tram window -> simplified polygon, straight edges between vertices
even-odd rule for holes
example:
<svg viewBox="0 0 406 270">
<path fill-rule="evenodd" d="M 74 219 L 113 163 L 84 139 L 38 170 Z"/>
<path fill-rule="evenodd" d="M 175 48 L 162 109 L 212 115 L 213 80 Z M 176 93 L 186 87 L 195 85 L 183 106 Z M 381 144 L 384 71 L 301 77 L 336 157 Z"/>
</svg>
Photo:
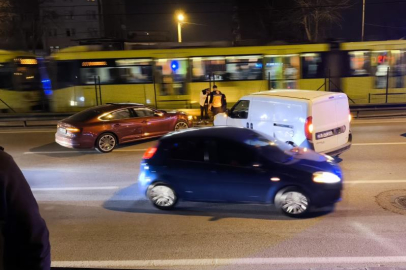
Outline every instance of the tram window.
<svg viewBox="0 0 406 270">
<path fill-rule="evenodd" d="M 321 53 L 306 53 L 301 55 L 302 63 L 302 77 L 303 79 L 316 78 L 324 78 L 324 72 L 323 59 Z"/>
<path fill-rule="evenodd" d="M 299 69 L 300 63 L 298 55 L 274 55 L 270 56 L 265 56 L 265 77 L 271 81 L 271 88 L 283 88 L 292 89 L 297 88 L 297 80 L 299 76 Z"/>
<path fill-rule="evenodd" d="M 186 87 L 185 82 L 188 77 L 188 59 L 159 59 L 156 63 L 156 82 L 160 84 L 160 88 L 159 93 L 161 96 L 172 95 L 186 95 Z"/>
<path fill-rule="evenodd" d="M 374 51 L 373 50 L 371 59 L 372 59 L 371 63 L 372 69 L 371 67 L 372 73 L 375 77 L 375 88 L 379 89 L 383 89 L 386 88 L 387 82 L 387 74 L 390 63 L 389 62 L 389 55 L 388 51 Z"/>
<path fill-rule="evenodd" d="M 77 80 L 75 72 L 76 72 L 76 67 L 77 63 L 73 61 L 58 61 L 57 64 L 57 79 L 58 87 L 66 87 L 70 86 L 75 85 L 77 84 Z"/>
<path fill-rule="evenodd" d="M 348 52 L 350 63 L 349 62 L 350 68 L 350 76 L 367 76 L 370 74 L 371 64 L 370 56 L 371 56 L 369 51 L 350 51 L 352 52 Z"/>
<path fill-rule="evenodd" d="M 9 63 L 1 63 L 0 66 L 0 88 L 3 89 L 12 89 L 13 87 L 12 81 L 11 79 L 13 75 L 12 69 Z"/>
<path fill-rule="evenodd" d="M 254 56 L 231 56 L 226 58 L 226 72 L 224 76 L 224 80 L 262 80 L 262 57 Z"/>
<path fill-rule="evenodd" d="M 148 83 L 152 82 L 152 66 L 122 66 L 120 67 L 104 67 L 86 68 L 82 68 L 80 72 L 81 74 L 81 82 L 84 84 L 94 84 L 95 80 L 95 76 L 99 76 L 101 84 L 127 84 Z"/>
<path fill-rule="evenodd" d="M 192 73 L 193 81 L 207 81 L 212 80 L 219 81 L 224 80 L 224 76 L 226 72 L 226 64 L 225 57 L 210 57 L 206 58 L 196 57 L 192 59 Z"/>
<path fill-rule="evenodd" d="M 391 74 L 394 78 L 393 83 L 393 87 L 398 88 L 403 88 L 404 86 L 405 64 L 405 53 L 404 51 L 396 50 L 392 50 L 391 53 L 391 63 L 392 67 L 391 70 Z"/>
</svg>

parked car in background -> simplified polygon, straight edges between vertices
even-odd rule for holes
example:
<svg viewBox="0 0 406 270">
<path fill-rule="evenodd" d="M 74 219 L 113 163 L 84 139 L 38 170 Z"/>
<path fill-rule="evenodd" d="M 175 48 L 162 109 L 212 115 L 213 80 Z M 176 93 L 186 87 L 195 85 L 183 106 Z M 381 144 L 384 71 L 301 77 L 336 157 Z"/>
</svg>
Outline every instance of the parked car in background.
<svg viewBox="0 0 406 270">
<path fill-rule="evenodd" d="M 94 148 L 103 153 L 111 152 L 117 145 L 129 142 L 150 138 L 163 136 L 169 132 L 186 129 L 192 126 L 192 117 L 182 112 L 168 112 L 147 107 L 141 104 L 125 103 L 112 103 L 87 109 L 63 120 L 58 123 L 55 138 L 56 142 L 64 147 L 75 148 Z"/>
<path fill-rule="evenodd" d="M 343 184 L 341 169 L 334 163 L 334 159 L 326 155 L 317 153 L 309 149 L 294 147 L 279 141 L 268 135 L 249 129 L 230 127 L 214 127 L 210 128 L 193 129 L 171 134 L 161 138 L 157 146 L 148 149 L 143 157 L 138 182 L 140 193 L 146 195 L 155 207 L 165 210 L 173 208 L 179 200 L 211 202 L 251 203 L 275 204 L 284 214 L 295 217 L 299 217 L 308 213 L 311 208 L 334 205 L 340 198 Z"/>
<path fill-rule="evenodd" d="M 305 147 L 313 150 L 317 152 L 337 156 L 347 150 L 351 147 L 352 137 L 350 129 L 351 118 L 347 95 L 343 93 L 337 93 L 317 91 L 297 90 L 292 90 L 278 90 L 259 92 L 241 98 L 233 107 L 228 114 L 219 114 L 214 118 L 214 126 L 227 126 L 242 127 L 263 132 L 291 145 Z"/>
</svg>

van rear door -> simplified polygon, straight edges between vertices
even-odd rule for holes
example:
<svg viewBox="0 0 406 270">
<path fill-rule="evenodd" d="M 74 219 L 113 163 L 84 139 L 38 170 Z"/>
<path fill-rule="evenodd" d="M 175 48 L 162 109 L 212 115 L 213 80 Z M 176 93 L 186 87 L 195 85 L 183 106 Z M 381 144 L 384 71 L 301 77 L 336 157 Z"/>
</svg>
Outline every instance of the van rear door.
<svg viewBox="0 0 406 270">
<path fill-rule="evenodd" d="M 349 128 L 349 110 L 348 99 L 346 95 L 342 93 L 320 97 L 312 101 L 312 109 L 311 114 L 313 122 L 313 142 L 315 151 L 323 153 L 328 153 L 343 146 L 348 142 Z"/>
</svg>

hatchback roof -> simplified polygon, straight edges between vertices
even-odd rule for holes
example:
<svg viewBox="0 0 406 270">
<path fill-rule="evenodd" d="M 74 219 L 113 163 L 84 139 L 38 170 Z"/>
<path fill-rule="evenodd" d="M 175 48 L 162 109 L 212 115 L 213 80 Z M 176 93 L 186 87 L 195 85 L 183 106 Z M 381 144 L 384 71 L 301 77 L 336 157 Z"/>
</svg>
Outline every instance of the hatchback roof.
<svg viewBox="0 0 406 270">
<path fill-rule="evenodd" d="M 176 132 L 169 133 L 161 139 L 163 140 L 180 139 L 192 137 L 213 137 L 225 139 L 229 139 L 242 142 L 248 139 L 253 135 L 259 134 L 254 131 L 249 129 L 244 128 L 221 126 L 216 127 L 192 128 Z"/>
<path fill-rule="evenodd" d="M 322 91 L 306 90 L 296 90 L 286 89 L 282 89 L 280 90 L 276 90 L 266 91 L 254 93 L 252 95 L 258 96 L 262 95 L 263 96 L 269 96 L 293 98 L 311 100 L 320 97 L 336 94 L 338 93 L 335 93 Z"/>
</svg>

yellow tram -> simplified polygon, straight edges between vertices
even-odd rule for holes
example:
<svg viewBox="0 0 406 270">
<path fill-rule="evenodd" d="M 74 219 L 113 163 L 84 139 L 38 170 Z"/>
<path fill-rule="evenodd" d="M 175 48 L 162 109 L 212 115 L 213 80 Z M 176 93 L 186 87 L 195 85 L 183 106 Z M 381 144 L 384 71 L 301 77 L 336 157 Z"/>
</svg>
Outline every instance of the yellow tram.
<svg viewBox="0 0 406 270">
<path fill-rule="evenodd" d="M 406 101 L 402 95 L 404 91 L 406 41 L 382 41 L 378 42 L 365 42 L 343 43 L 333 46 L 329 44 L 308 44 L 238 47 L 157 49 L 110 51 L 96 51 L 90 46 L 80 46 L 68 48 L 52 55 L 53 64 L 52 71 L 53 92 L 51 107 L 54 112 L 76 111 L 102 103 L 117 102 L 134 102 L 147 104 L 159 108 L 198 108 L 199 92 L 215 83 L 226 96 L 229 103 L 235 103 L 241 96 L 254 92 L 272 89 L 298 89 L 344 91 L 357 104 L 383 102 L 381 94 L 387 91 L 391 93 L 390 102 Z M 393 93 L 400 93 L 395 98 Z"/>
<path fill-rule="evenodd" d="M 39 72 L 38 61 L 34 55 L 26 52 L 0 50 L 0 112 L 14 112 L 19 113 L 43 110 L 43 94 L 41 82 L 41 77 Z"/>
</svg>

